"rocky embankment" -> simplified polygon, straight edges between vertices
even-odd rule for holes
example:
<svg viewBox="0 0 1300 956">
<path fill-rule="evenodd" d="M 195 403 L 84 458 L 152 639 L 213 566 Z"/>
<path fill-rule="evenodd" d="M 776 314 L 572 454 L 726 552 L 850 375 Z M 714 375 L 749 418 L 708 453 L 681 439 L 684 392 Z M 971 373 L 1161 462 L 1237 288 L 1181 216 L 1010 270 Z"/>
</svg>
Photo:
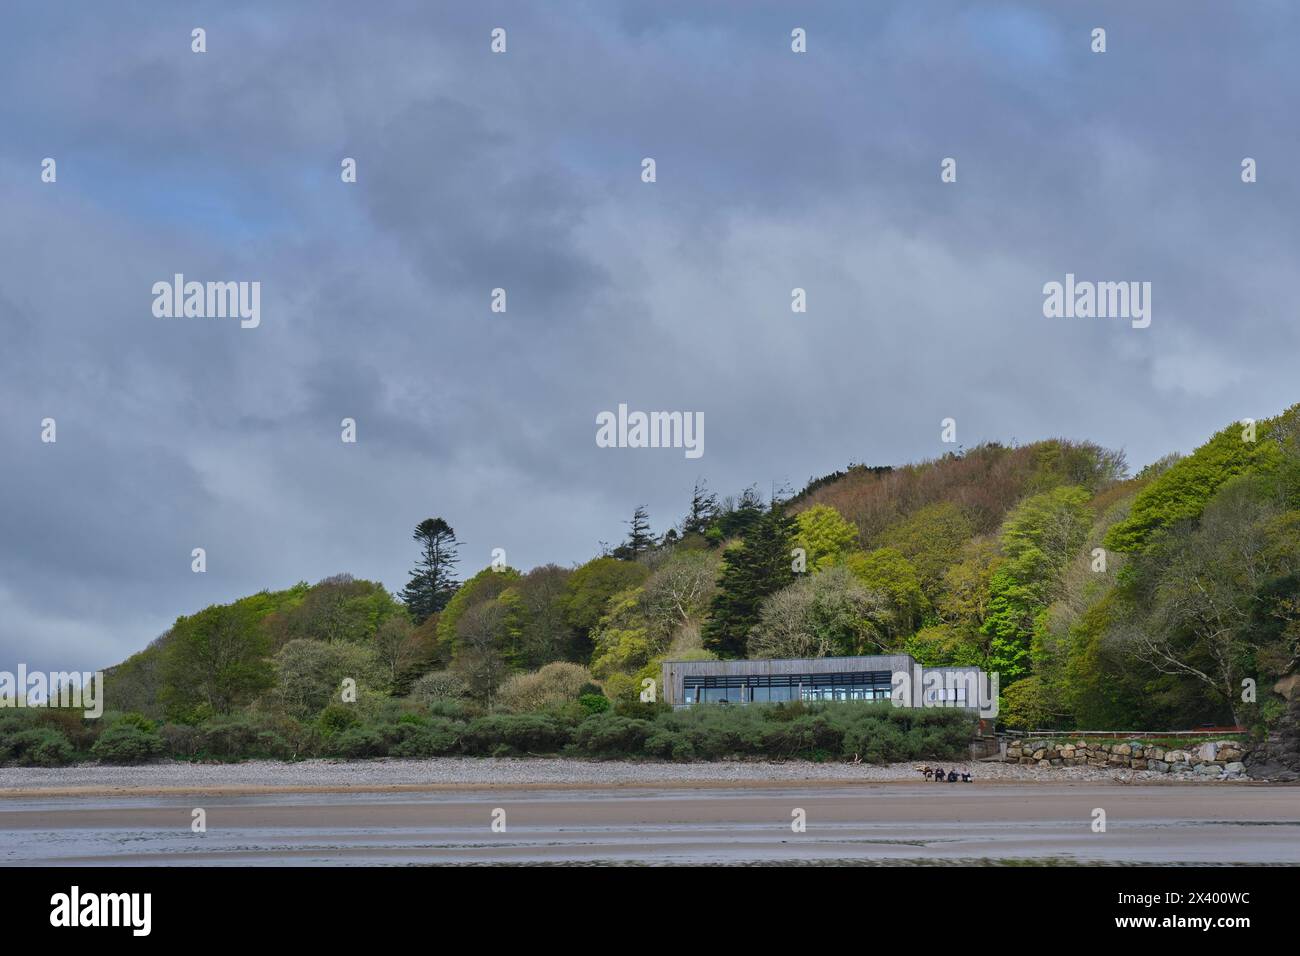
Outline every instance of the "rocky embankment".
<svg viewBox="0 0 1300 956">
<path fill-rule="evenodd" d="M 1251 745 L 1238 741 L 1218 741 L 1189 744 L 1186 749 L 1170 749 L 1137 741 L 1079 740 L 1070 741 L 1032 740 L 1012 743 L 1008 748 L 1004 760 L 1009 763 L 1046 768 L 1085 766 L 1100 769 L 1132 769 L 1179 775 L 1192 775 L 1222 779 L 1247 776 L 1246 764 L 1251 752 Z"/>
<path fill-rule="evenodd" d="M 1268 736 L 1254 751 L 1247 761 L 1247 771 L 1250 777 L 1287 782 L 1300 781 L 1300 675 L 1295 675 L 1277 684 L 1274 689 L 1289 701 L 1288 711 L 1275 723 Z"/>
</svg>

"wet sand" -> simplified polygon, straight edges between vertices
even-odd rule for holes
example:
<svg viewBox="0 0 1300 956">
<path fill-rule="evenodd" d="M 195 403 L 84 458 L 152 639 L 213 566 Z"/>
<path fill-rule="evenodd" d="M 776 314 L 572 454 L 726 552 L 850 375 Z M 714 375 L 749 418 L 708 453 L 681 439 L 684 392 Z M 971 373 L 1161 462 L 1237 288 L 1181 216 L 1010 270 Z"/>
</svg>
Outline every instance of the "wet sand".
<svg viewBox="0 0 1300 956">
<path fill-rule="evenodd" d="M 1300 787 L 1248 785 L 1148 785 L 1112 783 L 955 784 L 800 782 L 672 786 L 530 785 L 332 792 L 300 787 L 294 792 L 180 794 L 130 793 L 69 796 L 12 793 L 0 802 L 0 864 L 89 865 L 465 864 L 524 863 L 664 865 L 673 863 L 932 864 L 977 862 L 1223 864 L 1254 863 L 1300 865 Z M 205 810 L 207 833 L 191 832 L 192 810 Z M 1106 810 L 1106 833 L 1092 832 L 1095 807 Z M 806 832 L 792 831 L 792 811 L 806 815 Z M 504 810 L 505 832 L 493 830 L 494 810 Z"/>
</svg>

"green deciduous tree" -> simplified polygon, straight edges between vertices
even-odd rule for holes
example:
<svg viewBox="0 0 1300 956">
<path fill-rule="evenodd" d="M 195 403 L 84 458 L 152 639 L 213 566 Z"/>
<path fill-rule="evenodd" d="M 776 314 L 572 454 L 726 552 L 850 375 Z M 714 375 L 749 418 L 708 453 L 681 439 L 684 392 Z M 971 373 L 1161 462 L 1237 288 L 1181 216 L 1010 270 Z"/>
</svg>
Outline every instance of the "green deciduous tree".
<svg viewBox="0 0 1300 956">
<path fill-rule="evenodd" d="M 1004 559 L 991 577 L 988 613 L 982 629 L 991 639 L 990 667 L 999 674 L 1005 686 L 1032 671 L 1031 651 L 1034 633 L 1041 616 L 1059 589 L 1059 576 L 1072 555 L 1083 545 L 1094 516 L 1088 506 L 1089 493 L 1078 486 L 1064 486 L 1030 497 L 1011 511 L 1004 524 L 999 542 Z"/>
<path fill-rule="evenodd" d="M 189 617 L 178 619 L 167 639 L 162 659 L 162 690 L 160 695 L 167 715 L 177 721 L 192 721 L 208 714 L 226 714 L 273 685 L 274 675 L 267 657 L 271 646 L 256 607 L 246 601 L 224 606 L 212 606 Z"/>
<path fill-rule="evenodd" d="M 1264 421 L 1257 424 L 1253 441 L 1243 440 L 1251 435 L 1244 425 L 1236 423 L 1225 428 L 1190 455 L 1176 461 L 1138 494 L 1128 519 L 1113 526 L 1106 536 L 1105 546 L 1119 551 L 1136 552 L 1145 549 L 1180 522 L 1198 519 L 1209 501 L 1220 487 L 1234 476 L 1272 470 L 1282 463 L 1283 455 L 1278 443 L 1269 437 L 1275 422 Z"/>
<path fill-rule="evenodd" d="M 445 658 L 454 659 L 457 652 L 457 626 L 462 616 L 474 606 L 492 601 L 519 580 L 520 573 L 511 567 L 489 567 L 481 570 L 459 587 L 438 617 L 437 638 Z"/>
<path fill-rule="evenodd" d="M 854 655 L 881 652 L 888 640 L 888 627 L 892 611 L 888 599 L 870 591 L 846 568 L 838 567 L 803 578 L 764 600 L 758 622 L 749 633 L 747 647 L 750 658 L 795 658 Z"/>
<path fill-rule="evenodd" d="M 897 549 L 881 548 L 868 553 L 858 552 L 849 556 L 845 565 L 869 590 L 885 596 L 891 611 L 887 629 L 890 640 L 895 644 L 916 630 L 928 608 L 928 602 L 922 589 L 920 576 L 915 567 Z"/>
<path fill-rule="evenodd" d="M 944 573 L 961 559 L 963 546 L 975 533 L 975 524 L 956 503 L 940 502 L 922 507 L 905 519 L 887 528 L 881 538 L 881 543 L 901 553 L 917 570 L 923 590 L 931 601 L 936 600 L 943 591 L 942 581 Z"/>
<path fill-rule="evenodd" d="M 858 529 L 832 507 L 825 505 L 816 505 L 797 515 L 798 526 L 794 541 L 795 547 L 804 548 L 808 571 L 820 571 L 840 563 L 856 548 Z"/>
<path fill-rule="evenodd" d="M 277 653 L 274 663 L 276 674 L 276 696 L 287 713 L 300 719 L 313 718 L 330 703 L 342 703 L 343 681 L 348 678 L 356 682 L 359 700 L 368 693 L 385 694 L 392 688 L 385 667 L 371 648 L 345 643 L 335 643 L 306 639 L 296 639 L 289 642 Z"/>
<path fill-rule="evenodd" d="M 624 561 L 611 557 L 602 557 L 593 560 L 575 570 L 567 582 L 562 602 L 567 623 L 574 629 L 577 654 L 584 659 L 591 655 L 591 633 L 606 611 L 607 601 L 619 591 L 642 584 L 651 572 L 641 563 Z"/>
</svg>

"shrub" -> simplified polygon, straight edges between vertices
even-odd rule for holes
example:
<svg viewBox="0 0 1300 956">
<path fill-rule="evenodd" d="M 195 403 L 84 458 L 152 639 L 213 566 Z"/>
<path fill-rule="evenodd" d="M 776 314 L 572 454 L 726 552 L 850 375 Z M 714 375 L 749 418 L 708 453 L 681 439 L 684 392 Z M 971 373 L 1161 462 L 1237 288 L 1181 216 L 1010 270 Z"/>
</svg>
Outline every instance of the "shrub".
<svg viewBox="0 0 1300 956">
<path fill-rule="evenodd" d="M 303 719 L 318 712 L 332 701 L 338 701 L 343 680 L 349 678 L 369 689 L 373 687 L 377 693 L 386 690 L 386 680 L 375 653 L 371 648 L 343 642 L 327 642 L 301 638 L 289 641 L 276 655 L 275 664 L 277 678 L 276 695 L 286 712 Z M 360 694 L 358 699 L 367 699 L 370 694 Z"/>
<path fill-rule="evenodd" d="M 364 758 L 385 756 L 388 751 L 388 744 L 380 730 L 370 727 L 350 726 L 332 736 L 327 745 L 329 755 L 346 758 Z"/>
<path fill-rule="evenodd" d="M 0 740 L 0 761 L 6 762 L 11 761 L 23 766 L 35 766 L 50 767 L 64 765 L 72 761 L 74 753 L 72 746 L 63 733 L 50 727 L 34 727 L 7 734 Z"/>
<path fill-rule="evenodd" d="M 189 759 L 198 756 L 198 740 L 201 732 L 198 727 L 185 724 L 174 724 L 166 723 L 159 731 L 165 753 L 181 759 Z"/>
<path fill-rule="evenodd" d="M 662 701 L 642 702 L 639 698 L 630 700 L 622 698 L 612 702 L 613 712 L 624 717 L 652 720 L 662 713 L 671 712 L 671 707 Z"/>
<path fill-rule="evenodd" d="M 89 750 L 104 726 L 111 724 L 111 720 L 85 719 L 84 711 L 65 708 L 41 708 L 33 711 L 32 726 L 47 726 L 63 734 L 68 740 L 75 752 L 84 752 Z"/>
<path fill-rule="evenodd" d="M 460 702 L 469 696 L 469 688 L 467 682 L 458 673 L 446 670 L 429 672 L 415 681 L 412 686 L 410 696 L 417 703 L 431 709 L 435 704 Z"/>
<path fill-rule="evenodd" d="M 197 727 L 188 729 L 177 725 L 165 725 L 161 735 L 168 752 L 180 757 L 234 760 L 258 757 L 284 759 L 314 751 L 312 731 L 292 720 L 271 718 L 264 715 L 246 713 L 210 718 Z"/>
<path fill-rule="evenodd" d="M 140 763 L 157 756 L 163 749 L 163 741 L 160 735 L 150 727 L 148 731 L 142 729 L 137 723 L 122 720 L 107 728 L 91 748 L 91 753 L 103 763 L 116 764 L 131 764 Z"/>
<path fill-rule="evenodd" d="M 399 723 L 398 730 L 398 740 L 389 750 L 390 756 L 412 758 L 438 756 L 455 752 L 459 748 L 461 737 L 461 727 L 449 720 L 436 718 L 423 725 Z"/>
<path fill-rule="evenodd" d="M 606 712 L 610 709 L 611 705 L 610 701 L 603 694 L 597 693 L 586 693 L 579 697 L 578 702 L 585 713 L 589 715 Z"/>
<path fill-rule="evenodd" d="M 342 704 L 330 704 L 321 711 L 317 719 L 317 724 L 327 736 L 343 732 L 356 726 L 360 723 L 360 719 L 353 708 Z"/>
<path fill-rule="evenodd" d="M 457 720 L 467 720 L 472 717 L 481 715 L 482 711 L 477 705 L 469 701 L 446 700 L 442 701 L 431 701 L 426 708 L 429 717 L 440 717 Z"/>
<path fill-rule="evenodd" d="M 511 715 L 500 714 L 477 718 L 466 726 L 463 743 L 465 752 L 477 754 L 520 753 L 556 753 L 570 741 L 570 730 L 556 718 L 548 715 L 529 714 Z"/>
<path fill-rule="evenodd" d="M 498 690 L 497 699 L 504 709 L 517 712 L 538 711 L 578 699 L 584 688 L 591 683 L 591 674 L 586 668 L 576 664 L 564 662 L 555 662 L 546 665 L 534 672 L 515 675 L 504 682 Z"/>
<path fill-rule="evenodd" d="M 595 756 L 627 756 L 641 753 L 646 741 L 654 731 L 654 725 L 649 721 L 606 713 L 592 716 L 577 727 L 573 735 L 574 744 L 580 750 Z"/>
<path fill-rule="evenodd" d="M 697 755 L 693 744 L 683 736 L 669 728 L 659 728 L 654 731 L 644 744 L 644 752 L 649 755 L 680 761 L 694 760 Z"/>
</svg>

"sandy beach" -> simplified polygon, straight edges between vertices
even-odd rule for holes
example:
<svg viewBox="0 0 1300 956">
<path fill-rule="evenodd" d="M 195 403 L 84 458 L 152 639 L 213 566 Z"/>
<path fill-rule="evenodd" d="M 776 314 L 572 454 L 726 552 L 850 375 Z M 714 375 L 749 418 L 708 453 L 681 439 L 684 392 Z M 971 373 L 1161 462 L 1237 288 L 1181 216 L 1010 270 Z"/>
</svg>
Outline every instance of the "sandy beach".
<svg viewBox="0 0 1300 956">
<path fill-rule="evenodd" d="M 915 763 L 871 764 L 747 761 L 678 763 L 530 758 L 451 757 L 419 760 L 386 759 L 359 761 L 314 759 L 299 762 L 255 761 L 228 764 L 167 762 L 136 766 L 79 765 L 59 768 L 0 768 L 0 801 L 14 797 L 131 794 L 204 793 L 244 794 L 310 792 L 403 791 L 522 786 L 534 789 L 654 785 L 658 787 L 739 786 L 796 783 L 812 786 L 864 783 L 914 783 L 924 781 Z M 972 774 L 975 784 L 1048 783 L 1063 785 L 1112 782 L 1178 786 L 1246 786 L 1250 781 L 1176 780 L 1165 774 L 1123 769 L 1078 767 L 1062 770 L 989 762 L 961 762 L 945 767 Z"/>
<path fill-rule="evenodd" d="M 534 863 L 579 865 L 760 864 L 908 865 L 977 863 L 1218 864 L 1249 863 L 1300 865 L 1300 787 L 1233 782 L 1171 782 L 1161 775 L 974 764 L 972 784 L 923 784 L 912 765 L 714 764 L 592 763 L 577 760 L 453 760 L 269 763 L 0 770 L 0 864 L 115 865 L 451 864 Z M 1097 809 L 1106 811 L 1106 832 L 1094 831 Z M 195 832 L 191 823 L 201 808 L 206 831 Z M 807 825 L 800 833 L 791 824 L 800 817 Z"/>
</svg>

